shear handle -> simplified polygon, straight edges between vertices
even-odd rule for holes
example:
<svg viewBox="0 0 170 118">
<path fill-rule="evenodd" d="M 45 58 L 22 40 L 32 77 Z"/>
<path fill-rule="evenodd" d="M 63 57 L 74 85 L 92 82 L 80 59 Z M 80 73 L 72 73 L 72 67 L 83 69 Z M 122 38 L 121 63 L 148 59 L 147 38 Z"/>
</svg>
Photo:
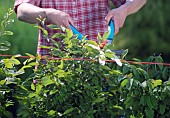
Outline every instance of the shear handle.
<svg viewBox="0 0 170 118">
<path fill-rule="evenodd" d="M 114 30 L 115 32 L 114 25 L 114 21 L 111 19 L 109 23 L 108 29 L 110 32 L 110 34 L 107 39 L 109 42 L 113 40 L 114 36 Z M 71 24 L 70 23 L 70 27 L 73 33 L 74 34 L 78 35 L 78 39 L 81 40 L 84 36 Z M 86 40 L 88 40 L 87 37 Z"/>
</svg>

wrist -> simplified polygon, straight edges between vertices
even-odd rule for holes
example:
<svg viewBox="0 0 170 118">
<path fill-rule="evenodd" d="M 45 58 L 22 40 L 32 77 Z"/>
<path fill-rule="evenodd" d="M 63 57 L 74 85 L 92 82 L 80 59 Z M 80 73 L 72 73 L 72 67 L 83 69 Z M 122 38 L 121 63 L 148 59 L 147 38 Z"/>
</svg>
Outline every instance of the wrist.
<svg viewBox="0 0 170 118">
<path fill-rule="evenodd" d="M 50 22 L 50 14 L 52 13 L 53 9 L 49 8 L 47 9 L 43 9 L 43 13 L 45 17 L 44 17 L 46 22 Z"/>
<path fill-rule="evenodd" d="M 131 11 L 130 10 L 133 3 L 133 0 L 126 0 L 126 3 L 120 7 L 123 7 L 123 10 L 124 8 L 128 16 L 129 15 L 131 14 Z"/>
</svg>

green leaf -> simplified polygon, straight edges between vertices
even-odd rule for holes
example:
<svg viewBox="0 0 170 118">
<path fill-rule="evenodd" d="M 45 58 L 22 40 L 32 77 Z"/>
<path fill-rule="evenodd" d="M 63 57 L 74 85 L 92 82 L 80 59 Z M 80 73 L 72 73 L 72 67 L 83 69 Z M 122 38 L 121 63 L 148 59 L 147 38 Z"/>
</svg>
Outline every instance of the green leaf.
<svg viewBox="0 0 170 118">
<path fill-rule="evenodd" d="M 48 113 L 48 115 L 52 115 L 50 116 L 55 115 L 56 111 L 52 110 L 51 109 Z"/>
<path fill-rule="evenodd" d="M 105 65 L 106 66 L 101 65 L 99 66 L 105 70 L 110 71 L 111 71 L 111 67 L 110 69 L 109 67 Z"/>
<path fill-rule="evenodd" d="M 151 109 L 155 108 L 154 107 L 151 101 L 151 97 L 150 96 L 146 96 L 146 102 L 149 108 Z"/>
<path fill-rule="evenodd" d="M 24 90 L 28 92 L 28 90 L 25 86 L 21 85 L 19 87 Z"/>
<path fill-rule="evenodd" d="M 125 100 L 125 104 L 126 108 L 132 107 L 134 103 L 134 100 L 136 100 L 132 97 L 131 96 L 127 97 L 127 99 Z"/>
<path fill-rule="evenodd" d="M 164 80 L 166 80 L 168 77 L 168 68 L 166 66 L 163 70 L 162 75 Z"/>
<path fill-rule="evenodd" d="M 146 78 L 144 79 L 149 79 L 149 75 L 148 74 L 145 70 L 141 68 L 137 68 L 137 71 L 141 73 L 140 74 L 144 76 Z"/>
<path fill-rule="evenodd" d="M 4 20 L 2 21 L 1 22 L 1 26 L 3 32 L 5 28 L 4 26 L 5 20 Z M 3 36 L 3 33 L 2 34 Z"/>
<path fill-rule="evenodd" d="M 111 51 L 106 51 L 105 54 L 106 57 L 110 58 L 114 58 L 114 55 L 115 53 Z"/>
<path fill-rule="evenodd" d="M 112 44 L 108 44 L 104 46 L 104 50 L 111 49 L 109 50 L 114 50 L 114 45 Z"/>
<path fill-rule="evenodd" d="M 36 86 L 36 92 L 39 93 L 41 91 L 42 87 L 43 86 L 39 84 L 37 85 Z"/>
<path fill-rule="evenodd" d="M 137 58 L 133 58 L 132 60 L 137 62 L 141 62 L 141 60 Z"/>
<path fill-rule="evenodd" d="M 139 78 L 139 74 L 136 67 L 134 65 L 130 65 L 130 66 L 132 70 L 132 72 L 135 77 L 135 78 Z"/>
<path fill-rule="evenodd" d="M 50 76 L 46 76 L 42 78 L 42 82 L 44 86 L 47 86 L 51 84 L 55 84 L 54 83 L 50 78 Z"/>
<path fill-rule="evenodd" d="M 129 81 L 128 79 L 124 79 L 121 83 L 121 87 L 123 88 Z"/>
<path fill-rule="evenodd" d="M 165 112 L 166 105 L 162 104 L 160 104 L 159 107 L 159 112 L 163 115 Z"/>
<path fill-rule="evenodd" d="M 121 75 L 122 74 L 120 70 L 110 70 L 109 73 L 113 75 Z"/>
<path fill-rule="evenodd" d="M 66 29 L 66 33 L 68 38 L 71 38 L 73 35 L 72 31 L 70 29 Z"/>
<path fill-rule="evenodd" d="M 64 65 L 64 61 L 63 60 L 59 61 L 61 62 L 59 66 L 58 64 L 58 68 L 60 69 L 63 69 Z"/>
<path fill-rule="evenodd" d="M 155 108 L 156 107 L 158 106 L 158 101 L 157 96 L 153 95 L 151 97 L 151 102 Z"/>
<path fill-rule="evenodd" d="M 72 112 L 75 108 L 70 108 L 66 110 L 63 114 L 64 115 L 66 115 Z"/>
<path fill-rule="evenodd" d="M 54 94 L 59 91 L 55 89 L 54 89 L 50 91 L 50 95 Z"/>
<path fill-rule="evenodd" d="M 0 83 L 0 85 L 3 85 L 6 81 L 5 80 L 1 80 Z"/>
<path fill-rule="evenodd" d="M 129 88 L 128 89 L 130 90 L 133 84 L 134 80 L 135 79 L 128 79 L 130 80 L 129 84 Z"/>
<path fill-rule="evenodd" d="M 35 28 L 37 28 L 43 31 L 43 34 L 46 36 L 48 36 L 48 34 L 47 30 L 46 30 L 40 26 L 36 25 Z"/>
<path fill-rule="evenodd" d="M 0 46 L 0 51 L 5 51 L 9 50 L 9 48 L 5 46 Z"/>
<path fill-rule="evenodd" d="M 4 35 L 13 35 L 13 32 L 9 31 L 4 31 Z"/>
<path fill-rule="evenodd" d="M 32 82 L 31 87 L 32 88 L 30 89 L 35 90 L 35 86 Z"/>
<path fill-rule="evenodd" d="M 28 68 L 38 65 L 38 63 L 36 62 L 32 62 L 27 65 L 29 66 L 22 66 L 25 68 L 23 69 Z"/>
<path fill-rule="evenodd" d="M 11 46 L 11 44 L 7 41 L 0 41 L 0 45 Z"/>
<path fill-rule="evenodd" d="M 163 62 L 163 60 L 161 56 L 157 56 L 159 57 L 156 57 L 155 61 L 161 63 Z M 163 64 L 158 64 L 158 66 L 160 69 L 161 71 L 163 68 Z"/>
<path fill-rule="evenodd" d="M 128 53 L 128 49 L 124 50 L 124 51 L 122 55 L 122 59 L 126 58 L 125 57 Z"/>
<path fill-rule="evenodd" d="M 31 54 L 27 53 L 24 53 L 31 58 L 35 58 L 35 56 Z"/>
<path fill-rule="evenodd" d="M 11 59 L 3 59 L 3 61 L 5 65 L 6 68 L 13 68 L 13 63 L 9 60 Z"/>
<path fill-rule="evenodd" d="M 94 104 L 96 103 L 100 103 L 106 100 L 105 99 L 105 98 L 99 98 L 95 99 L 92 103 Z"/>
<path fill-rule="evenodd" d="M 144 95 L 142 97 L 141 95 L 140 101 L 140 105 L 141 103 L 144 107 L 146 104 L 147 97 L 148 96 Z"/>
<path fill-rule="evenodd" d="M 55 33 L 52 37 L 52 39 L 57 38 L 59 38 L 61 34 L 59 33 Z"/>
<path fill-rule="evenodd" d="M 45 49 L 50 49 L 50 47 L 48 46 L 42 45 L 38 47 Z"/>
<path fill-rule="evenodd" d="M 59 77 L 65 77 L 65 71 L 63 70 L 59 70 L 53 74 L 56 75 Z"/>
<path fill-rule="evenodd" d="M 17 58 L 21 56 L 20 54 L 15 54 L 17 55 L 13 55 L 12 58 Z"/>
<path fill-rule="evenodd" d="M 58 25 L 51 24 L 46 27 L 56 30 L 60 30 L 60 27 L 56 26 Z"/>
<path fill-rule="evenodd" d="M 124 109 L 120 106 L 115 105 L 114 107 L 113 105 L 113 108 L 122 110 Z"/>
<path fill-rule="evenodd" d="M 91 40 L 87 40 L 87 44 L 91 44 L 95 46 L 99 46 L 98 45 L 95 41 Z"/>
<path fill-rule="evenodd" d="M 154 88 L 160 85 L 162 85 L 162 80 L 155 80 L 153 79 L 151 80 L 152 84 L 152 88 Z"/>
<path fill-rule="evenodd" d="M 125 74 L 129 72 L 130 68 L 129 67 L 125 65 L 124 67 L 123 65 L 123 74 Z"/>
<path fill-rule="evenodd" d="M 102 38 L 99 32 L 97 38 L 99 43 L 101 43 Z"/>
<path fill-rule="evenodd" d="M 145 111 L 148 118 L 153 118 L 153 114 L 154 116 L 153 111 L 153 110 L 148 107 L 146 107 Z"/>
<path fill-rule="evenodd" d="M 35 93 L 31 93 L 27 96 L 30 98 L 31 98 L 33 97 L 37 95 Z"/>
<path fill-rule="evenodd" d="M 104 33 L 102 37 L 103 40 L 106 40 L 110 34 L 110 31 L 108 31 Z"/>
<path fill-rule="evenodd" d="M 15 65 L 17 65 L 21 64 L 19 60 L 17 59 L 11 58 L 10 61 L 11 62 Z"/>
</svg>

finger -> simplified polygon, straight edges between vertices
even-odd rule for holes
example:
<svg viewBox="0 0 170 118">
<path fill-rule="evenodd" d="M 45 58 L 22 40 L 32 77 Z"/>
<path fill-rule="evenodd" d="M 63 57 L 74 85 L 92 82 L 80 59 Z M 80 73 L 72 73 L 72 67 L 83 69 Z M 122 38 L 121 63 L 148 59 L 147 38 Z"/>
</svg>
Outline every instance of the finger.
<svg viewBox="0 0 170 118">
<path fill-rule="evenodd" d="M 110 11 L 105 18 L 105 19 L 107 22 L 108 25 L 110 21 L 110 19 L 111 19 L 113 15 L 112 11 Z"/>
<path fill-rule="evenodd" d="M 115 29 L 114 35 L 116 35 L 119 31 L 119 23 L 118 19 L 114 18 L 113 17 Z"/>
<path fill-rule="evenodd" d="M 67 20 L 64 25 L 65 25 L 66 28 L 71 30 L 71 28 L 68 20 Z"/>
<path fill-rule="evenodd" d="M 74 22 L 70 16 L 68 19 L 69 23 L 73 25 L 73 27 L 74 25 L 75 27 Z"/>
</svg>

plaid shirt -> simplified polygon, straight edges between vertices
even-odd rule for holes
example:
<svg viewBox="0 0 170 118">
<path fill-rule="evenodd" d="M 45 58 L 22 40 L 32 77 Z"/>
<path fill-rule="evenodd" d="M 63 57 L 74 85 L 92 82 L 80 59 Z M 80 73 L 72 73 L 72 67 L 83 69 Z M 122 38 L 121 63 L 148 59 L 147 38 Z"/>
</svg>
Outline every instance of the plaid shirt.
<svg viewBox="0 0 170 118">
<path fill-rule="evenodd" d="M 19 6 L 21 3 L 26 2 L 42 8 L 54 8 L 65 12 L 69 14 L 73 20 L 76 28 L 84 35 L 88 35 L 88 39 L 96 40 L 97 34 L 98 33 L 102 34 L 109 29 L 106 23 L 103 22 L 105 22 L 105 18 L 108 13 L 110 9 L 109 4 L 109 0 L 16 0 L 14 7 L 16 12 L 17 6 Z M 51 41 L 49 42 L 45 39 L 42 33 L 42 31 L 39 31 L 39 36 L 37 53 L 41 55 L 49 55 L 49 51 L 47 49 L 43 49 L 39 48 L 40 45 L 53 46 L 54 46 L 52 42 Z M 112 0 L 112 1 L 116 7 L 118 7 L 125 3 L 126 0 Z M 57 32 L 53 30 L 46 27 L 47 23 L 48 24 L 47 22 L 45 26 L 43 26 L 48 32 L 50 37 L 55 33 Z M 59 42 L 59 39 L 55 39 L 58 40 Z"/>
</svg>

